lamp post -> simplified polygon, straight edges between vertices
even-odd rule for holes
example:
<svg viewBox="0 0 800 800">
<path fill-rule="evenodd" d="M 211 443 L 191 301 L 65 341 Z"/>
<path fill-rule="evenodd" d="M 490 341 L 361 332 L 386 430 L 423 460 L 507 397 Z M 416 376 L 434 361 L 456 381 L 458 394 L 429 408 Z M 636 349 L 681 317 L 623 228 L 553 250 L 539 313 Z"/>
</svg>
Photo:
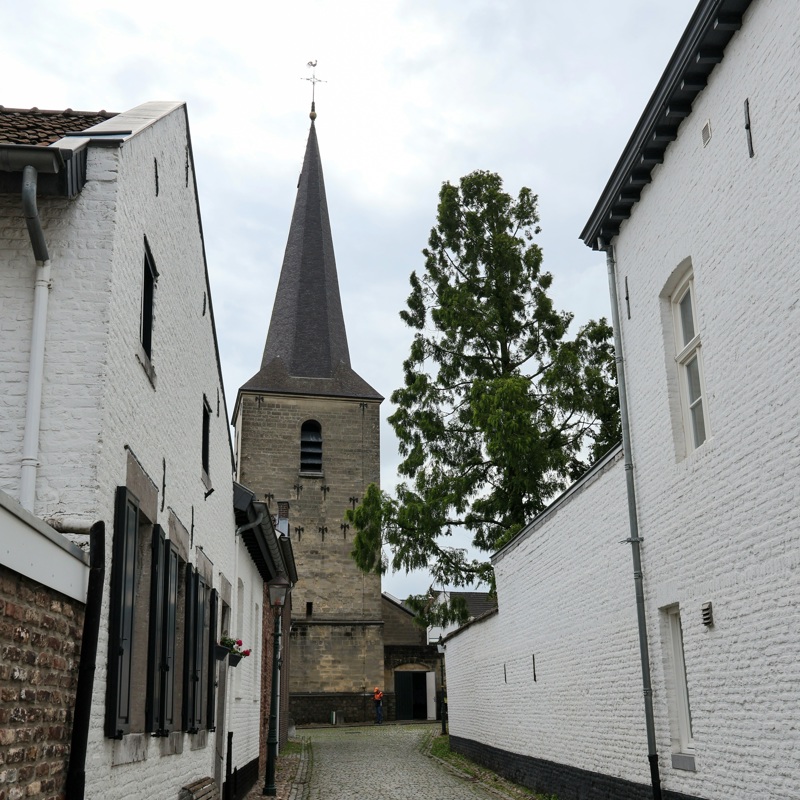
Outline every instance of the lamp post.
<svg viewBox="0 0 800 800">
<path fill-rule="evenodd" d="M 277 691 L 280 662 L 281 612 L 292 587 L 288 579 L 284 575 L 279 575 L 268 582 L 270 605 L 273 609 L 274 621 L 274 642 L 269 723 L 265 777 L 263 796 L 276 796 L 275 776 L 278 745 L 277 716 L 278 712 L 278 696 Z"/>
<path fill-rule="evenodd" d="M 441 709 L 440 713 L 441 717 L 441 734 L 446 736 L 447 732 L 446 722 L 447 708 L 445 693 L 444 657 L 446 646 L 443 642 L 443 638 L 441 633 L 437 645 L 437 649 L 440 655 L 441 679 Z"/>
</svg>

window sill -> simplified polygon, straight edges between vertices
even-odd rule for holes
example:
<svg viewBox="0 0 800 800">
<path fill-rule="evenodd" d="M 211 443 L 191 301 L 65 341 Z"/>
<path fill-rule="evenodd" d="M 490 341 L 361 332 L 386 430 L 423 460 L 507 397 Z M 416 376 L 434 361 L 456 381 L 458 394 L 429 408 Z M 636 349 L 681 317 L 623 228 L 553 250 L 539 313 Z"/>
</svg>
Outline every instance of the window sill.
<svg viewBox="0 0 800 800">
<path fill-rule="evenodd" d="M 681 753 L 672 753 L 672 768 L 677 769 L 695 772 L 696 770 L 695 761 L 695 757 L 693 754 Z"/>
<path fill-rule="evenodd" d="M 205 470 L 201 470 L 201 480 L 206 490 L 209 491 L 212 489 L 212 483 L 208 474 Z"/>
<path fill-rule="evenodd" d="M 190 736 L 190 751 L 194 751 L 206 748 L 208 741 L 208 730 L 202 729 Z"/>
<path fill-rule="evenodd" d="M 150 358 L 144 350 L 140 342 L 139 344 L 139 348 L 136 355 L 139 362 L 148 378 L 151 385 L 154 390 L 156 389 L 156 374 Z"/>
<path fill-rule="evenodd" d="M 324 478 L 324 471 L 317 472 L 299 471 L 298 475 L 300 477 L 316 479 L 320 479 Z"/>
<path fill-rule="evenodd" d="M 133 733 L 131 734 L 125 734 L 122 739 L 113 740 L 112 747 L 112 766 L 116 766 L 144 761 L 147 759 L 147 752 L 149 739 L 149 735 L 144 733 Z"/>
</svg>

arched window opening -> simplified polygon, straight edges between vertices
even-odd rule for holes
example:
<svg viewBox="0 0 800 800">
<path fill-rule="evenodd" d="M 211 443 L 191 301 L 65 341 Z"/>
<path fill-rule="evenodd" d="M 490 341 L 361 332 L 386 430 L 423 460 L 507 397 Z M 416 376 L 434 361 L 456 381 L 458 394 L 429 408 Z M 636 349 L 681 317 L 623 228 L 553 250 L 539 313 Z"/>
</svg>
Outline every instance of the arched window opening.
<svg viewBox="0 0 800 800">
<path fill-rule="evenodd" d="M 322 442 L 321 427 L 320 423 L 314 420 L 309 420 L 304 422 L 301 428 L 301 448 L 300 471 L 305 472 L 322 473 Z"/>
</svg>

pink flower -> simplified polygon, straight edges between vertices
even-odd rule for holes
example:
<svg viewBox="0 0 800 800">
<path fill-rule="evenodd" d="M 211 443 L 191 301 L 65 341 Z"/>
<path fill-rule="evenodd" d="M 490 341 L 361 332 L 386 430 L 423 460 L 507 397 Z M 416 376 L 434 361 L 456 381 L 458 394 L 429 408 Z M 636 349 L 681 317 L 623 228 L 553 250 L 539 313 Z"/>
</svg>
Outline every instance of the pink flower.
<svg viewBox="0 0 800 800">
<path fill-rule="evenodd" d="M 243 643 L 241 639 L 237 639 L 236 642 L 237 646 L 242 646 L 242 642 Z"/>
<path fill-rule="evenodd" d="M 251 650 L 249 649 L 247 649 L 242 652 L 243 657 L 244 656 L 248 656 L 251 654 Z"/>
</svg>

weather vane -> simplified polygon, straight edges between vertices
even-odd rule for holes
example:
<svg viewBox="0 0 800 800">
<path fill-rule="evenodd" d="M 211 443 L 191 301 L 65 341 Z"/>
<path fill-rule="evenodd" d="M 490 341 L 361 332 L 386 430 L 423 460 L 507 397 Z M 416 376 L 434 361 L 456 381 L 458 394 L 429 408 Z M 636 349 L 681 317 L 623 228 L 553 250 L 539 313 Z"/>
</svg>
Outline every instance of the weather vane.
<svg viewBox="0 0 800 800">
<path fill-rule="evenodd" d="M 310 116 L 312 121 L 316 118 L 315 103 L 315 87 L 317 83 L 325 81 L 316 77 L 315 68 L 317 65 L 317 60 L 307 62 L 307 67 L 312 69 L 312 76 L 304 79 L 312 83 L 312 104 Z"/>
</svg>

